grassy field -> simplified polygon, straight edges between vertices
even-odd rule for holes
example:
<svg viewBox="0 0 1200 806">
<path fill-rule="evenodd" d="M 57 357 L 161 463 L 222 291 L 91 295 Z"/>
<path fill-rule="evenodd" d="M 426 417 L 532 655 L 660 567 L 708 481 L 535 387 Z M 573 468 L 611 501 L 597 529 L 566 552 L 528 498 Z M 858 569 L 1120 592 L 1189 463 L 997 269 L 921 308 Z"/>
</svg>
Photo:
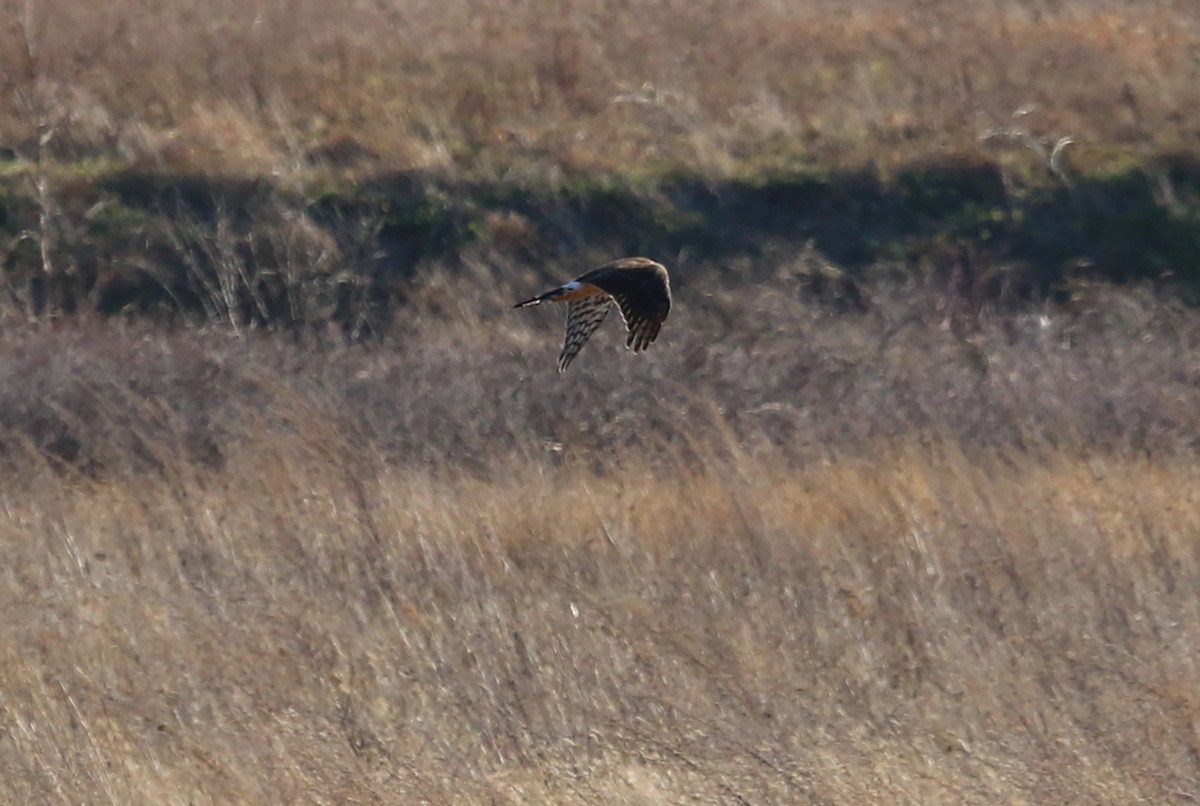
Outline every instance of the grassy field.
<svg viewBox="0 0 1200 806">
<path fill-rule="evenodd" d="M 0 691 L 0 801 L 110 803 L 1191 803 L 1200 798 L 1200 108 L 1200 8 L 1185 0 L 814 2 L 308 2 L 105 4 L 1 1 L 0 230 Z M 508 306 L 598 262 L 631 252 L 659 258 L 671 268 L 676 304 L 658 342 L 643 356 L 624 353 L 613 316 L 564 375 L 556 374 L 560 312 Z"/>
<path fill-rule="evenodd" d="M 1151 294 L 1099 288 L 1076 309 L 1010 317 L 984 312 L 966 324 L 954 298 L 908 291 L 852 315 L 766 287 L 742 287 L 723 299 L 685 290 L 656 348 L 637 360 L 622 351 L 610 322 L 565 376 L 554 373 L 559 318 L 498 309 L 484 321 L 440 319 L 386 344 L 320 348 L 219 329 L 176 332 L 94 320 L 41 328 L 0 342 L 4 552 L 5 731 L 0 736 L 3 799 L 103 802 L 440 802 L 1188 803 L 1197 791 L 1200 615 L 1198 317 Z"/>
<path fill-rule="evenodd" d="M 480 272 L 507 281 L 532 264 L 556 275 L 624 253 L 652 254 L 701 282 L 724 270 L 760 280 L 791 267 L 808 245 L 856 278 L 875 271 L 949 277 L 973 253 L 988 297 L 1044 296 L 1079 277 L 1170 279 L 1194 296 L 1200 285 L 1200 138 L 1200 10 L 1190 1 L 1007 0 L 979 8 L 945 0 L 901 3 L 819 2 L 492 3 L 450 1 L 209 3 L 200 15 L 185 3 L 79 5 L 63 0 L 6 0 L 0 35 L 0 181 L 0 322 L 84 309 L 249 327 L 339 328 L 352 338 L 392 330 L 428 282 Z"/>
<path fill-rule="evenodd" d="M 970 459 L 950 444 L 888 443 L 866 457 L 841 456 L 801 466 L 732 449 L 698 464 L 623 459 L 618 468 L 570 460 L 554 470 L 525 462 L 484 477 L 381 466 L 333 441 L 319 427 L 248 444 L 218 473 L 173 465 L 164 474 L 79 487 L 37 476 L 23 495 L 4 494 L 5 572 L 3 793 L 13 801 L 158 802 L 441 802 L 1186 803 L 1197 792 L 1198 482 L 1195 463 L 1057 452 Z"/>
<path fill-rule="evenodd" d="M 631 173 L 654 167 L 685 168 L 721 175 L 763 163 L 876 161 L 889 164 L 980 149 L 979 138 L 993 130 L 1023 126 L 1041 136 L 1072 136 L 1099 162 L 1121 151 L 1145 154 L 1196 148 L 1199 12 L 1189 0 L 999 0 L 981 8 L 943 0 L 900 3 L 829 0 L 794 4 L 747 0 L 732 5 L 718 0 L 610 3 L 582 0 L 551 4 L 538 0 L 480 5 L 463 0 L 323 3 L 307 0 L 209 3 L 201 13 L 179 0 L 149 6 L 130 0 L 85 7 L 63 0 L 7 0 L 3 47 L 7 87 L 20 101 L 0 116 L 0 131 L 17 142 L 34 136 L 29 122 L 39 119 L 56 128 L 55 154 L 125 160 L 182 172 L 293 173 L 307 164 L 466 170 L 487 174 L 529 165 Z"/>
</svg>

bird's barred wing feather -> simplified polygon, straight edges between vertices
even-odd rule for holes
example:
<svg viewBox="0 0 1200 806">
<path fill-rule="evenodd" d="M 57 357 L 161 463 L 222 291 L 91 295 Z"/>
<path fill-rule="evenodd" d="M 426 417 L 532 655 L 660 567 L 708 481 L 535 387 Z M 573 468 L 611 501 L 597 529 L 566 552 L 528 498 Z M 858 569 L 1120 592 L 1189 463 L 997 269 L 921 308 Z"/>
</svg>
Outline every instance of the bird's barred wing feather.
<svg viewBox="0 0 1200 806">
<path fill-rule="evenodd" d="M 606 294 L 596 294 L 572 301 L 568 305 L 564 346 L 558 360 L 558 372 L 564 372 L 583 346 L 603 321 L 613 300 Z"/>
<path fill-rule="evenodd" d="M 638 352 L 646 348 L 657 338 L 665 316 L 661 316 L 655 311 L 648 312 L 631 300 L 620 295 L 613 297 L 620 311 L 627 330 L 626 347 Z"/>
</svg>

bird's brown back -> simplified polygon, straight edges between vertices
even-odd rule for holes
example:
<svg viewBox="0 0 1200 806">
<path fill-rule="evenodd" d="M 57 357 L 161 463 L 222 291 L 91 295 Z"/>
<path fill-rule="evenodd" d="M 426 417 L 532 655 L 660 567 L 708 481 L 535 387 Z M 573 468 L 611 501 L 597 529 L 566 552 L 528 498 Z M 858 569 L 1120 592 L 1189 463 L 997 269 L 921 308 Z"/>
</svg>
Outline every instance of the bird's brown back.
<svg viewBox="0 0 1200 806">
<path fill-rule="evenodd" d="M 622 297 L 635 302 L 640 314 L 661 320 L 665 319 L 671 305 L 671 294 L 668 274 L 664 266 L 648 258 L 634 257 L 620 259 L 591 270 L 577 278 L 577 282 L 591 284 L 612 295 L 620 306 Z"/>
</svg>

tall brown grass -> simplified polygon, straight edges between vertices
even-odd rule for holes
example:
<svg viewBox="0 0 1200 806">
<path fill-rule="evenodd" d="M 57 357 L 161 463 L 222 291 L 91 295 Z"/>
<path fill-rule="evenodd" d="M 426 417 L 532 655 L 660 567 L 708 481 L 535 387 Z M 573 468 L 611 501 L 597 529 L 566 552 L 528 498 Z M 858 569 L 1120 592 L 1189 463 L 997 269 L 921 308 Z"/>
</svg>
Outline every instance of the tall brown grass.
<svg viewBox="0 0 1200 806">
<path fill-rule="evenodd" d="M 0 318 L 0 799 L 7 802 L 1188 803 L 1200 796 L 1200 477 L 1200 319 L 1156 273 L 1190 272 L 1191 162 L 1156 170 L 1153 157 L 1196 148 L 1200 23 L 1187 0 L 949 2 L 430 2 L 80 3 L 4 3 L 0 45 L 0 208 L 5 276 Z M 546 311 L 508 311 L 559 266 L 640 238 L 675 254 L 676 305 L 659 342 L 642 357 L 622 354 L 610 321 L 565 376 L 553 372 L 562 320 Z M 1040 154 L 1013 168 L 968 170 L 998 140 L 1035 152 L 1071 135 L 1074 159 L 1113 170 L 1114 188 L 1088 190 Z M 1054 303 L 1040 299 L 1018 265 L 1046 245 L 1057 263 L 1106 262 L 1104 276 L 1150 278 L 1118 288 L 1054 265 Z M 851 243 L 844 259 L 873 263 L 862 285 L 823 254 L 883 208 L 909 213 Z M 707 257 L 689 260 L 680 233 L 701 237 L 709 220 L 747 229 Z M 658 207 L 606 191 L 613 172 L 631 189 L 647 175 L 684 177 L 646 190 L 680 197 Z M 902 163 L 963 158 L 968 169 L 904 173 L 885 206 L 877 182 Z M 793 228 L 791 206 L 844 195 L 847 215 Z M 626 231 L 723 193 L 703 223 Z M 843 171 L 851 181 L 770 183 L 776 168 Z M 1024 202 L 1028 166 L 1057 172 L 1039 204 Z M 941 206 L 938 194 L 969 181 L 996 187 Z M 1066 208 L 1021 241 L 1020 221 L 1054 206 Z M 978 245 L 1000 215 L 1014 243 Z M 384 196 L 358 205 L 354 180 L 370 177 Z M 464 233 L 425 255 L 443 226 L 485 231 Z M 566 188 L 540 211 L 531 188 Z M 1087 240 L 1123 228 L 1096 256 Z M 468 218 L 445 214 L 447 186 Z"/>
<path fill-rule="evenodd" d="M 801 465 L 731 446 L 683 462 L 620 454 L 598 465 L 581 457 L 552 469 L 532 461 L 504 464 L 481 476 L 448 468 L 398 469 L 349 448 L 316 417 L 294 412 L 288 429 L 263 428 L 215 472 L 174 460 L 161 473 L 66 485 L 45 469 L 30 469 L 19 493 L 3 493 L 0 517 L 6 535 L 4 648 L 5 730 L 0 740 L 5 799 L 108 802 L 349 801 L 418 802 L 817 802 L 822 803 L 1183 802 L 1196 791 L 1200 553 L 1194 461 L 1104 457 L 1069 450 L 966 456 L 951 442 L 879 441 L 870 457 L 835 456 Z"/>
<path fill-rule="evenodd" d="M 1185 802 L 1196 792 L 1200 562 L 1194 316 L 1147 293 L 1102 291 L 1038 320 L 983 311 L 965 325 L 955 301 L 926 291 L 875 298 L 868 313 L 836 315 L 783 289 L 744 287 L 727 295 L 683 289 L 659 344 L 636 363 L 603 329 L 565 377 L 552 371 L 560 323 L 527 322 L 508 312 L 434 318 L 389 343 L 339 349 L 212 331 L 171 332 L 83 319 L 6 335 L 0 343 L 4 541 L 0 798 L 17 801 L 162 802 L 814 802 L 818 803 Z"/>
<path fill-rule="evenodd" d="M 315 163 L 492 169 L 547 162 L 580 169 L 688 168 L 717 173 L 776 160 L 893 162 L 978 149 L 977 137 L 998 126 L 1016 125 L 1047 137 L 1071 136 L 1103 162 L 1117 152 L 1147 153 L 1195 148 L 1198 75 L 1193 55 L 1200 38 L 1196 6 L 1185 0 L 1141 0 L 1137 2 L 1016 0 L 969 6 L 945 0 L 901 3 L 660 2 L 613 4 L 587 0 L 477 4 L 468 2 L 331 3 L 267 0 L 252 4 L 106 3 L 102 8 L 55 0 L 7 3 L 0 47 L 5 96 L 17 100 L 0 113 L 0 137 L 14 145 L 31 137 L 30 108 L 55 122 L 60 153 L 97 154 L 171 170 L 286 174 Z"/>
</svg>

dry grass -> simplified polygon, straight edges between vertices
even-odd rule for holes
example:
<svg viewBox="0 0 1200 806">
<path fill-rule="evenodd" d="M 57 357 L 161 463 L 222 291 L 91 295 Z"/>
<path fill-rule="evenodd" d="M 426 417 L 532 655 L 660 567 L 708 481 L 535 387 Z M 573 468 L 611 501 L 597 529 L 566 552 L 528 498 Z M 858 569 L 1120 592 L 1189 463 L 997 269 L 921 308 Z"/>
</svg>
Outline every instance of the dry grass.
<svg viewBox="0 0 1200 806">
<path fill-rule="evenodd" d="M 1027 275 L 1016 282 L 1035 296 L 1082 273 L 1115 278 L 1170 276 L 1195 286 L 1197 193 L 1200 15 L 1189 0 L 1003 0 L 984 9 L 955 2 L 659 2 L 618 5 L 586 0 L 478 4 L 461 0 L 328 4 L 302 0 L 207 4 L 110 2 L 102 8 L 52 0 L 5 0 L 0 26 L 0 136 L 0 321 L 88 309 L 294 328 L 340 327 L 356 338 L 388 329 L 419 274 L 461 273 L 462 263 L 492 264 L 494 276 L 516 264 L 581 265 L 631 251 L 713 272 L 735 262 L 777 269 L 809 241 L 857 276 L 871 263 L 897 258 L 945 272 L 962 244 Z"/>
<path fill-rule="evenodd" d="M 880 443 L 870 458 L 835 457 L 801 466 L 727 446 L 702 462 L 650 463 L 629 454 L 596 467 L 573 460 L 554 470 L 530 461 L 499 466 L 484 476 L 383 466 L 343 444 L 320 422 L 295 413 L 293 434 L 262 432 L 215 473 L 176 462 L 163 474 L 66 485 L 40 470 L 0 501 L 6 542 L 2 674 L 6 692 L 0 766 L 5 799 L 176 803 L 245 801 L 522 802 L 1110 803 L 1183 802 L 1197 791 L 1200 615 L 1200 481 L 1193 461 L 1009 452 L 974 461 L 949 444 Z"/>
<path fill-rule="evenodd" d="M 1197 148 L 1200 20 L 1190 0 L 931 2 L 431 2 L 81 3 L 6 2 L 0 39 L 0 142 L 21 153 L 0 169 L 4 284 L 0 315 L 0 684 L 0 800 L 16 802 L 1189 803 L 1200 797 L 1200 415 L 1200 319 L 1158 275 L 1194 276 L 1195 161 L 1156 158 Z M 564 377 L 553 373 L 561 320 L 543 311 L 509 312 L 506 304 L 599 252 L 637 247 L 670 261 L 678 302 L 656 348 L 635 360 L 615 347 L 611 321 Z M 1079 141 L 1069 173 L 1031 152 L 1067 134 Z M 1027 151 L 1024 163 L 979 154 L 987 131 Z M 1151 278 L 1120 289 L 1095 277 Z"/>
<path fill-rule="evenodd" d="M 615 348 L 607 327 L 566 377 L 552 373 L 559 326 L 506 313 L 432 319 L 392 344 L 332 349 L 203 331 L 173 333 L 84 320 L 4 336 L 0 358 L 5 465 L 0 528 L 6 536 L 0 594 L 10 607 L 0 637 L 5 729 L 0 734 L 0 799 L 105 802 L 444 802 L 1185 803 L 1199 790 L 1200 573 L 1195 315 L 1143 293 L 1100 291 L 1042 319 L 966 314 L 930 291 L 874 300 L 870 313 L 829 315 L 820 303 L 757 287 L 725 295 L 684 290 L 659 345 L 639 362 Z"/>
<path fill-rule="evenodd" d="M 333 4 L 300 0 L 207 4 L 201 12 L 184 3 L 106 3 L 102 9 L 59 0 L 11 1 L 0 46 L 8 96 L 25 100 L 0 115 L 0 133 L 12 145 L 32 137 L 31 108 L 55 122 L 60 132 L 54 147 L 64 154 L 95 154 L 174 171 L 268 174 L 293 173 L 309 163 L 498 170 L 532 163 L 582 169 L 686 168 L 712 175 L 779 160 L 905 162 L 919 157 L 978 151 L 977 137 L 993 127 L 1009 125 L 1018 109 L 1037 110 L 1020 122 L 1044 136 L 1071 135 L 1103 161 L 1119 151 L 1140 154 L 1195 148 L 1200 19 L 1189 0 L 1141 0 L 1137 2 L 1008 0 L 981 8 L 944 0 L 902 3 L 657 2 L 616 5 L 587 0 L 479 4 L 457 0 Z M 31 72 L 19 23 L 26 7 L 33 11 L 25 30 L 38 49 Z"/>
</svg>

